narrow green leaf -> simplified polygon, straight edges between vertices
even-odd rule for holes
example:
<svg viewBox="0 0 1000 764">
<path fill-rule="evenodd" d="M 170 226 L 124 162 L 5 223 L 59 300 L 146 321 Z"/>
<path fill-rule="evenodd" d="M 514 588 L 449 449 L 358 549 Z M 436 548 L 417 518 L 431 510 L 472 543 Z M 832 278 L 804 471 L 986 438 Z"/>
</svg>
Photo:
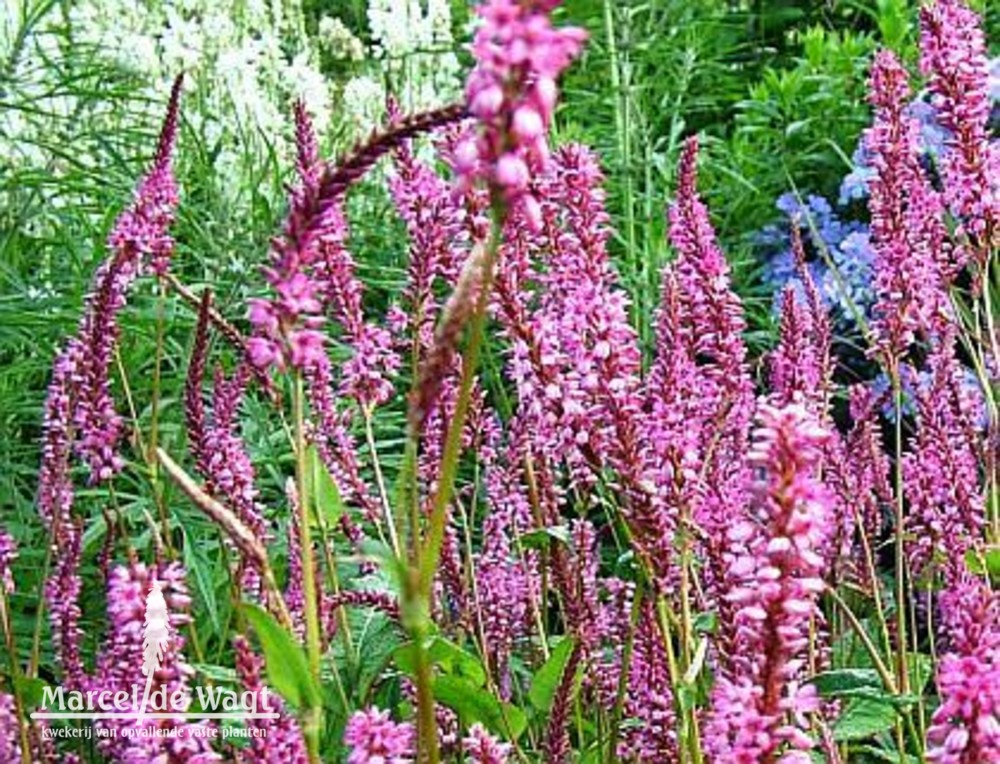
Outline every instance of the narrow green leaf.
<svg viewBox="0 0 1000 764">
<path fill-rule="evenodd" d="M 204 604 L 214 631 L 217 635 L 222 631 L 218 613 L 218 606 L 211 566 L 203 553 L 197 548 L 197 544 L 191 542 L 185 532 L 183 548 L 184 563 L 188 571 L 193 574 L 196 586 Z"/>
<path fill-rule="evenodd" d="M 269 613 L 254 605 L 243 604 L 244 614 L 257 635 L 263 650 L 269 685 L 290 703 L 300 709 L 316 709 L 322 705 L 320 690 L 310 672 L 304 651 L 298 643 Z"/>
<path fill-rule="evenodd" d="M 883 689 L 883 684 L 876 670 L 872 669 L 850 668 L 845 668 L 823 672 L 815 676 L 811 681 L 822 697 L 838 697 L 849 691 L 861 688 L 868 688 Z"/>
<path fill-rule="evenodd" d="M 554 540 L 568 547 L 571 546 L 571 538 L 569 528 L 564 525 L 557 525 L 534 530 L 526 533 L 521 536 L 521 541 L 524 546 L 528 548 L 542 549 L 548 547 L 550 542 Z"/>
<path fill-rule="evenodd" d="M 919 695 L 927 684 L 933 673 L 934 669 L 933 661 L 930 655 L 919 653 L 911 653 L 906 656 L 910 683 L 913 692 Z"/>
<path fill-rule="evenodd" d="M 537 709 L 547 714 L 551 707 L 553 700 L 574 647 L 574 640 L 568 637 L 561 640 L 553 649 L 549 657 L 537 671 L 532 679 L 529 695 L 532 705 Z"/>
<path fill-rule="evenodd" d="M 338 486 L 323 462 L 314 446 L 310 446 L 307 451 L 307 457 L 310 467 L 310 494 L 313 498 L 316 513 L 321 515 L 327 528 L 331 528 L 336 526 L 344 512 L 344 506 Z"/>
</svg>

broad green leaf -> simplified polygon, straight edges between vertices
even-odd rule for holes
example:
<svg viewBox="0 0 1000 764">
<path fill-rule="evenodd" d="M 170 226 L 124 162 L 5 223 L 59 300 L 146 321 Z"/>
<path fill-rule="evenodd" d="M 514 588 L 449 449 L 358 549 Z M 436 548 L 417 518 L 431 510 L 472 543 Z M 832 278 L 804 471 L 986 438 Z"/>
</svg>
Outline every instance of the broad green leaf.
<svg viewBox="0 0 1000 764">
<path fill-rule="evenodd" d="M 343 640 L 335 640 L 331 653 L 335 667 L 349 686 L 350 692 L 357 698 L 366 698 L 370 690 L 392 658 L 402 639 L 400 630 L 397 624 L 381 613 L 364 609 L 350 608 L 347 617 L 354 644 L 355 655 L 348 655 Z"/>
<path fill-rule="evenodd" d="M 553 649 L 549 657 L 537 671 L 532 679 L 529 695 L 532 705 L 541 712 L 548 713 L 574 647 L 574 640 L 568 637 L 561 640 Z"/>
<path fill-rule="evenodd" d="M 257 635 L 263 650 L 269 685 L 290 703 L 300 709 L 316 709 L 322 705 L 320 690 L 310 672 L 304 651 L 294 638 L 268 613 L 255 605 L 244 604 L 244 614 Z"/>
<path fill-rule="evenodd" d="M 50 685 L 40 678 L 32 678 L 24 676 L 18 676 L 17 681 L 18 692 L 28 711 L 31 711 L 40 706 L 42 702 L 44 688 Z"/>
<path fill-rule="evenodd" d="M 516 739 L 523 733 L 527 725 L 527 719 L 525 713 L 517 707 L 500 701 L 489 692 L 464 678 L 445 675 L 436 678 L 433 683 L 433 694 L 436 700 L 456 712 L 465 727 L 478 722 L 482 724 L 492 732 L 510 739 Z"/>
<path fill-rule="evenodd" d="M 965 559 L 968 569 L 977 576 L 988 576 L 992 584 L 1000 584 L 1000 546 L 991 546 L 982 552 L 971 550 L 966 553 Z"/>
<path fill-rule="evenodd" d="M 906 754 L 901 758 L 899 752 L 894 748 L 885 749 L 874 746 L 860 746 L 857 750 L 873 757 L 881 761 L 889 762 L 892 764 L 900 764 L 901 761 L 907 764 L 921 764 L 920 760 L 910 754 Z"/>
<path fill-rule="evenodd" d="M 556 541 L 568 547 L 571 546 L 572 542 L 568 526 L 563 525 L 557 525 L 534 530 L 526 533 L 521 536 L 521 542 L 526 548 L 543 549 L 547 548 L 552 540 Z"/>
<path fill-rule="evenodd" d="M 839 697 L 850 691 L 864 688 L 883 689 L 883 684 L 877 672 L 873 669 L 851 668 L 845 668 L 823 672 L 813 677 L 811 682 L 823 697 Z"/>
<path fill-rule="evenodd" d="M 427 640 L 426 647 L 428 659 L 432 665 L 439 666 L 446 674 L 465 677 L 479 687 L 486 683 L 486 672 L 480 660 L 454 643 L 440 636 L 435 636 Z M 394 654 L 396 665 L 410 676 L 416 676 L 416 646 L 411 642 L 397 648 Z"/>
<path fill-rule="evenodd" d="M 891 704 L 874 699 L 864 698 L 858 698 L 852 700 L 846 707 L 834 725 L 832 732 L 835 741 L 840 742 L 864 739 L 893 727 L 897 718 L 897 712 Z"/>
</svg>

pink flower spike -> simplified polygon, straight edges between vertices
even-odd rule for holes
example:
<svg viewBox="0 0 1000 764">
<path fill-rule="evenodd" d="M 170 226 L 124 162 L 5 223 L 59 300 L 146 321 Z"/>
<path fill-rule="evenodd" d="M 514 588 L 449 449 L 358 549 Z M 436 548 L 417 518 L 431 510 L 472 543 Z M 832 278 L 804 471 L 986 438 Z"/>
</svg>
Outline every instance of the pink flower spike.
<svg viewBox="0 0 1000 764">
<path fill-rule="evenodd" d="M 555 80 L 581 51 L 586 34 L 578 28 L 553 28 L 549 13 L 561 3 L 506 0 L 486 0 L 477 8 L 481 21 L 471 48 L 477 64 L 467 79 L 466 98 L 470 112 L 479 122 L 480 135 L 476 144 L 477 162 L 464 154 L 458 168 L 466 181 L 484 180 L 495 195 L 512 204 L 525 196 L 533 174 L 546 168 L 549 153 L 544 133 L 552 121 L 557 91 Z M 524 167 L 514 165 L 513 158 L 518 158 Z"/>
<path fill-rule="evenodd" d="M 372 707 L 367 710 L 356 712 L 347 723 L 344 735 L 344 740 L 350 750 L 347 760 L 348 764 L 413 764 L 415 735 L 412 725 L 405 723 L 397 723 L 391 720 L 389 712 Z"/>
</svg>

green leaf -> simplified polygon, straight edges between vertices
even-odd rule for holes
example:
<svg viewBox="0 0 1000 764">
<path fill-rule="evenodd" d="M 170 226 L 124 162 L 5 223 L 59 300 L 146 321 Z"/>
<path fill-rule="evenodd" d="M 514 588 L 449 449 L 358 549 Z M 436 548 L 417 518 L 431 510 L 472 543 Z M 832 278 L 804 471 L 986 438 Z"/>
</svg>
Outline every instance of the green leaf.
<svg viewBox="0 0 1000 764">
<path fill-rule="evenodd" d="M 873 746 L 861 746 L 857 750 L 872 756 L 880 761 L 890 762 L 892 764 L 900 764 L 901 760 L 907 764 L 920 764 L 920 760 L 909 754 L 904 754 L 902 760 L 899 753 L 895 748 L 886 749 Z"/>
<path fill-rule="evenodd" d="M 222 631 L 218 613 L 218 606 L 212 572 L 212 567 L 202 551 L 198 548 L 198 544 L 192 542 L 184 532 L 183 554 L 185 567 L 193 574 L 196 586 L 205 606 L 210 621 L 215 633 L 218 634 Z"/>
<path fill-rule="evenodd" d="M 965 559 L 968 569 L 977 576 L 987 576 L 993 585 L 1000 584 L 1000 546 L 989 546 L 983 551 L 971 550 L 966 553 Z"/>
<path fill-rule="evenodd" d="M 852 700 L 846 707 L 834 725 L 832 730 L 834 740 L 840 742 L 864 739 L 894 727 L 897 717 L 896 709 L 889 703 L 869 698 L 858 698 Z"/>
<path fill-rule="evenodd" d="M 820 695 L 827 698 L 841 696 L 850 691 L 865 688 L 883 689 L 883 684 L 877 672 L 873 669 L 846 668 L 827 671 L 816 675 L 811 681 L 815 686 Z"/>
<path fill-rule="evenodd" d="M 314 710 L 322 705 L 320 689 L 310 671 L 304 651 L 298 643 L 269 613 L 254 605 L 243 604 L 244 614 L 257 635 L 263 650 L 269 685 L 290 703 L 300 709 Z"/>
<path fill-rule="evenodd" d="M 45 687 L 49 686 L 47 682 L 39 678 L 33 678 L 19 675 L 16 681 L 19 694 L 26 707 L 29 712 L 41 705 L 43 697 L 43 692 Z"/>
<path fill-rule="evenodd" d="M 325 526 L 330 529 L 337 524 L 344 512 L 344 506 L 338 486 L 323 462 L 314 446 L 310 446 L 307 451 L 307 457 L 310 467 L 310 494 L 313 498 L 314 505 L 317 515 L 322 516 Z"/>
<path fill-rule="evenodd" d="M 551 541 L 555 541 L 568 547 L 572 545 L 571 535 L 568 526 L 562 525 L 557 525 L 534 530 L 526 533 L 521 536 L 521 542 L 526 548 L 543 549 L 548 548 Z"/>
<path fill-rule="evenodd" d="M 537 709 L 545 713 L 549 712 L 555 695 L 574 647 L 574 640 L 568 637 L 561 640 L 553 649 L 549 657 L 537 671 L 532 679 L 529 695 L 532 705 Z"/>
<path fill-rule="evenodd" d="M 516 706 L 501 702 L 487 691 L 464 678 L 446 675 L 435 678 L 432 689 L 435 699 L 456 712 L 465 727 L 478 722 L 494 733 L 512 739 L 520 737 L 527 725 L 527 718 L 524 712 Z"/>
<path fill-rule="evenodd" d="M 714 612 L 701 612 L 696 614 L 693 623 L 693 628 L 696 633 L 701 634 L 715 634 L 718 629 L 718 614 Z"/>
<path fill-rule="evenodd" d="M 364 699 L 391 660 L 402 639 L 398 625 L 381 613 L 364 609 L 352 608 L 348 610 L 347 618 L 354 640 L 356 655 L 349 655 L 343 640 L 335 640 L 331 650 L 335 669 L 339 671 L 354 697 Z"/>
<path fill-rule="evenodd" d="M 934 668 L 933 661 L 930 655 L 919 653 L 911 653 L 906 656 L 911 689 L 917 695 L 921 694 L 933 673 Z"/>
<path fill-rule="evenodd" d="M 486 683 L 486 671 L 479 659 L 452 642 L 440 636 L 435 636 L 426 641 L 426 647 L 428 659 L 432 665 L 439 666 L 446 674 L 465 677 L 479 687 Z M 411 642 L 396 648 L 394 655 L 396 665 L 403 671 L 412 677 L 416 677 L 416 646 Z"/>
</svg>

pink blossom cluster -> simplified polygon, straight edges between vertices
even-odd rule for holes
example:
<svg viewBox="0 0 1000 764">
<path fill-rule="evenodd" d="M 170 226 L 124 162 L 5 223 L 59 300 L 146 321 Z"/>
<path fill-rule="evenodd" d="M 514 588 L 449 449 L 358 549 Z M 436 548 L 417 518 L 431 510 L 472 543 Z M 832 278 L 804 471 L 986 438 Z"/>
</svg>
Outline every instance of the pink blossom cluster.
<svg viewBox="0 0 1000 764">
<path fill-rule="evenodd" d="M 266 542 L 269 534 L 262 512 L 255 483 L 255 470 L 240 432 L 239 409 L 250 375 L 250 368 L 243 362 L 228 379 L 221 367 L 216 369 L 213 390 L 213 403 L 210 414 L 205 409 L 203 391 L 208 339 L 208 305 L 206 301 L 200 313 L 194 348 L 185 385 L 185 409 L 189 448 L 195 459 L 197 469 L 205 479 L 207 492 L 224 502 L 259 541 Z M 253 595 L 260 595 L 262 572 L 257 561 L 241 560 L 239 578 L 242 589 Z"/>
<path fill-rule="evenodd" d="M 296 129 L 298 185 L 292 190 L 289 211 L 282 235 L 273 241 L 271 264 L 264 269 L 265 278 L 276 294 L 270 299 L 251 299 L 249 318 L 256 332 L 247 345 L 250 359 L 259 368 L 277 367 L 305 369 L 327 362 L 324 346 L 326 339 L 320 328 L 324 322 L 320 293 L 323 286 L 315 272 L 320 259 L 317 239 L 321 236 L 338 240 L 343 236 L 342 229 L 346 224 L 338 206 L 334 205 L 314 221 L 314 212 L 321 170 L 318 161 L 316 138 L 303 104 L 296 103 Z"/>
<path fill-rule="evenodd" d="M 21 742 L 20 721 L 15 711 L 15 700 L 12 695 L 0 692 L 0 760 L 8 762 L 21 762 Z"/>
<path fill-rule="evenodd" d="M 933 350 L 927 361 L 930 382 L 915 393 L 918 428 L 911 452 L 905 455 L 902 466 L 906 497 L 909 503 L 908 528 L 913 538 L 908 548 L 912 574 L 920 579 L 935 566 L 941 567 L 945 580 L 952 580 L 964 570 L 966 553 L 980 546 L 985 523 L 985 498 L 979 476 L 978 439 L 974 434 L 974 417 L 962 390 L 962 371 L 950 341 Z"/>
<path fill-rule="evenodd" d="M 412 764 L 414 757 L 415 734 L 412 724 L 394 722 L 390 717 L 389 712 L 372 707 L 366 710 L 357 712 L 349 719 L 344 735 L 344 740 L 350 750 L 347 760 L 348 764 Z"/>
<path fill-rule="evenodd" d="M 142 656 L 147 596 L 155 579 L 161 583 L 169 613 L 170 639 L 164 649 L 159 668 L 154 673 L 153 688 L 165 688 L 167 697 L 185 699 L 181 706 L 158 710 L 167 713 L 188 711 L 192 697 L 189 682 L 195 671 L 183 657 L 184 640 L 182 629 L 190 620 L 191 599 L 185 582 L 186 572 L 180 565 L 173 563 L 150 568 L 141 562 L 114 567 L 109 574 L 107 595 L 109 632 L 98 656 L 93 676 L 88 678 L 87 689 L 107 690 L 113 693 L 121 691 L 131 694 L 136 672 L 136 656 Z M 210 748 L 208 736 L 195 730 L 201 723 L 178 719 L 145 719 L 142 726 L 172 729 L 170 735 L 149 734 L 130 736 L 120 734 L 123 727 L 136 724 L 134 719 L 96 721 L 95 725 L 116 729 L 118 734 L 100 738 L 98 746 L 103 753 L 128 764 L 161 760 L 197 764 L 222 761 L 221 757 Z"/>
<path fill-rule="evenodd" d="M 920 70 L 930 78 L 929 83 L 940 122 L 949 132 L 948 147 L 942 161 L 945 198 L 962 225 L 959 233 L 972 238 L 970 249 L 982 268 L 991 249 L 997 246 L 1000 227 L 1000 145 L 990 141 L 989 128 L 990 115 L 989 70 L 985 39 L 978 15 L 961 0 L 936 0 L 923 6 L 920 13 Z M 964 248 L 960 250 L 963 259 L 966 253 Z"/>
<path fill-rule="evenodd" d="M 15 591 L 15 584 L 12 567 L 14 562 L 17 558 L 17 545 L 13 538 L 5 531 L 0 528 L 0 589 L 2 589 L 4 594 L 8 596 Z"/>
<path fill-rule="evenodd" d="M 511 748 L 510 744 L 502 743 L 492 736 L 481 724 L 477 723 L 469 727 L 468 734 L 462 741 L 462 745 L 467 757 L 466 764 L 507 764 Z"/>
<path fill-rule="evenodd" d="M 138 186 L 132 206 L 120 215 L 108 239 L 108 245 L 111 255 L 97 271 L 77 336 L 71 343 L 74 347 L 67 351 L 75 360 L 72 382 L 74 389 L 73 424 L 76 428 L 75 449 L 80 458 L 89 465 L 92 483 L 108 480 L 122 468 L 123 462 L 117 450 L 123 427 L 122 419 L 115 409 L 109 376 L 112 359 L 119 332 L 118 316 L 126 303 L 128 292 L 133 282 L 149 267 L 158 275 L 166 272 L 174 244 L 167 230 L 173 221 L 178 198 L 170 159 L 176 141 L 180 82 L 179 78 L 175 83 L 152 169 Z"/>
<path fill-rule="evenodd" d="M 931 726 L 928 731 L 928 760 L 938 764 L 970 764 L 1000 760 L 1000 597 L 984 583 L 965 574 L 940 596 L 940 601 L 946 650 L 938 663 L 936 679 L 941 704 L 934 713 Z"/>
<path fill-rule="evenodd" d="M 236 670 L 243 688 L 252 694 L 254 709 L 258 712 L 279 712 L 279 718 L 254 720 L 247 723 L 260 733 L 251 738 L 249 749 L 242 752 L 242 760 L 250 764 L 306 764 L 308 758 L 299 724 L 290 716 L 277 695 L 266 688 L 261 677 L 263 659 L 253 653 L 249 643 L 244 637 L 240 636 L 234 640 Z"/>
<path fill-rule="evenodd" d="M 207 397 L 209 304 L 204 302 L 186 387 L 188 444 L 207 491 L 228 505 L 262 544 L 272 542 L 238 416 L 253 367 L 301 374 L 308 395 L 307 434 L 345 499 L 340 524 L 323 543 L 339 556 L 338 529 L 357 553 L 366 534 L 383 535 L 397 507 L 386 495 L 377 444 L 356 445 L 355 432 L 394 421 L 395 377 L 405 362 L 414 376 L 409 423 L 416 451 L 410 508 L 419 527 L 442 483 L 446 434 L 459 406 L 463 363 L 460 339 L 481 296 L 499 327 L 495 368 L 471 382 L 455 496 L 447 508 L 430 614 L 441 633 L 477 650 L 498 700 L 518 702 L 521 675 L 540 661 L 551 629 L 573 646 L 547 715 L 529 737 L 546 762 L 569 762 L 586 713 L 617 723 L 608 744 L 621 759 L 649 764 L 681 759 L 697 725 L 708 763 L 806 764 L 818 747 L 837 760 L 828 723 L 837 709 L 822 703 L 810 678 L 826 666 L 831 644 L 819 595 L 846 578 L 858 595 L 882 596 L 876 550 L 891 506 L 901 506 L 909 586 L 941 580 L 925 590 L 940 659 L 934 681 L 940 700 L 926 739 L 930 761 L 969 764 L 999 757 L 997 598 L 969 569 L 983 549 L 990 447 L 961 384 L 966 350 L 958 345 L 948 289 L 965 287 L 968 253 L 987 238 L 991 168 L 979 129 L 982 47 L 976 20 L 957 2 L 939 0 L 923 12 L 924 64 L 953 136 L 939 190 L 921 166 L 906 69 L 890 52 L 877 55 L 870 80 L 875 124 L 865 137 L 874 170 L 870 203 L 879 297 L 872 326 L 873 356 L 898 380 L 925 375 L 909 397 L 898 460 L 888 459 L 880 412 L 886 402 L 867 384 L 850 388 L 848 418 L 835 409 L 833 331 L 799 241 L 793 239 L 803 291 L 784 294 L 778 344 L 767 360 L 767 389 L 758 393 L 746 345 L 747 318 L 698 184 L 698 139 L 685 142 L 668 219 L 672 259 L 664 269 L 651 358 L 646 360 L 630 302 L 609 254 L 611 230 L 599 158 L 581 145 L 547 146 L 559 75 L 581 48 L 583 33 L 551 26 L 555 0 L 489 0 L 482 5 L 467 96 L 474 122 L 437 137 L 438 157 L 463 183 L 451 183 L 409 143 L 421 124 L 390 111 L 390 128 L 336 167 L 320 161 L 316 136 L 302 106 L 296 107 L 297 177 L 286 222 L 264 273 L 271 294 L 250 304 L 254 336 L 230 377 L 219 369 Z M 83 524 L 72 516 L 74 450 L 101 481 L 121 467 L 107 372 L 127 287 L 143 268 L 166 272 L 175 187 L 169 173 L 170 126 L 152 172 L 111 240 L 117 255 L 102 267 L 79 334 L 57 358 L 46 407 L 38 509 L 58 551 L 46 589 L 56 660 L 67 688 L 120 689 L 130 685 L 141 646 L 145 597 L 154 579 L 166 590 L 173 638 L 153 682 L 189 697 L 192 668 L 183 655 L 191 601 L 179 564 L 130 562 L 107 569 L 109 635 L 90 673 L 80 651 Z M 410 239 L 406 285 L 383 325 L 365 318 L 365 292 L 349 247 L 344 193 L 379 157 L 393 154 L 389 193 Z M 418 758 L 414 725 L 371 705 L 349 717 L 343 737 L 349 764 L 411 764 Z M 180 718 L 144 722 L 180 732 L 169 740 L 102 740 L 101 752 L 120 761 L 214 762 L 221 758 Z M 446 756 L 484 764 L 510 761 L 515 746 L 439 705 L 434 710 Z M 408 610 L 389 593 L 352 586 L 319 593 L 322 651 L 337 644 L 344 607 L 374 608 L 396 623 Z M 305 606 L 298 487 L 288 481 L 285 602 L 295 636 L 302 637 Z M 307 760 L 301 727 L 284 708 L 240 756 L 250 761 Z M 241 637 L 234 644 L 238 680 L 257 698 L 264 694 L 260 660 Z M 497 225 L 495 291 L 484 293 L 487 236 Z M 240 588 L 263 600 L 262 571 L 246 565 Z M 0 532 L 0 582 L 9 589 L 10 544 Z M 691 710 L 687 693 L 712 675 L 707 700 Z M 11 703 L 0 695 L 0 729 L 10 728 Z M 694 613 L 714 616 L 715 628 L 690 623 Z M 348 351 L 343 364 L 334 364 L 338 343 Z M 611 537 L 624 555 L 606 555 Z M 322 559 L 313 572 L 335 574 Z M 490 223 L 491 203 L 505 213 Z"/>
<path fill-rule="evenodd" d="M 952 268 L 940 194 L 933 189 L 920 164 L 918 143 L 919 127 L 915 119 L 905 113 L 910 94 L 906 69 L 891 51 L 883 50 L 876 55 L 871 74 L 870 99 L 875 108 L 875 122 L 865 135 L 865 146 L 871 153 L 875 174 L 870 183 L 870 201 L 872 244 L 876 252 L 875 275 L 877 297 L 872 328 L 876 338 L 876 348 L 892 363 L 903 356 L 920 335 L 927 337 L 946 323 L 949 312 L 946 289 Z"/>
<path fill-rule="evenodd" d="M 808 751 L 813 744 L 806 715 L 819 709 L 815 688 L 804 683 L 811 622 L 817 614 L 817 598 L 824 588 L 824 560 L 819 554 L 830 528 L 830 494 L 818 478 L 817 469 L 828 434 L 800 403 L 781 408 L 762 405 L 750 459 L 762 472 L 755 504 L 755 518 L 736 523 L 729 532 L 729 599 L 737 608 L 729 670 L 721 673 L 713 690 L 711 711 L 705 726 L 705 747 L 720 761 L 748 761 L 804 764 L 811 760 Z"/>
<path fill-rule="evenodd" d="M 45 584 L 45 596 L 48 607 L 55 655 L 62 671 L 63 684 L 69 689 L 79 690 L 87 683 L 80 651 L 80 645 L 83 632 L 80 626 L 81 610 L 79 602 L 82 589 L 82 581 L 79 572 L 82 538 L 82 524 L 78 521 L 71 525 L 68 517 L 59 534 L 53 554 L 55 565 Z"/>
<path fill-rule="evenodd" d="M 753 386 L 746 360 L 746 349 L 742 335 L 746 327 L 742 303 L 731 286 L 730 269 L 718 242 L 706 207 L 697 190 L 698 141 L 691 137 L 685 144 L 678 170 L 678 190 L 669 211 L 669 235 L 678 257 L 664 270 L 662 300 L 656 316 L 656 356 L 646 381 L 644 441 L 648 444 L 652 483 L 658 488 L 653 497 L 667 497 L 666 507 L 657 508 L 649 534 L 660 547 L 654 559 L 669 560 L 672 532 L 683 509 L 704 532 L 700 550 L 710 561 L 705 574 L 710 578 L 723 569 L 719 543 L 732 520 L 732 508 L 746 506 L 748 475 L 745 456 L 754 407 Z M 708 581 L 710 595 L 719 582 Z"/>
<path fill-rule="evenodd" d="M 554 28 L 549 15 L 561 0 L 487 0 L 477 9 L 481 21 L 471 48 L 477 65 L 468 78 L 466 94 L 469 112 L 481 124 L 478 138 L 457 147 L 458 173 L 464 177 L 485 179 L 499 196 L 510 203 L 518 202 L 524 207 L 529 224 L 536 228 L 539 221 L 538 202 L 530 190 L 531 176 L 544 168 L 548 160 L 547 132 L 552 120 L 557 99 L 557 77 L 581 51 L 585 33 L 579 28 Z"/>
</svg>

